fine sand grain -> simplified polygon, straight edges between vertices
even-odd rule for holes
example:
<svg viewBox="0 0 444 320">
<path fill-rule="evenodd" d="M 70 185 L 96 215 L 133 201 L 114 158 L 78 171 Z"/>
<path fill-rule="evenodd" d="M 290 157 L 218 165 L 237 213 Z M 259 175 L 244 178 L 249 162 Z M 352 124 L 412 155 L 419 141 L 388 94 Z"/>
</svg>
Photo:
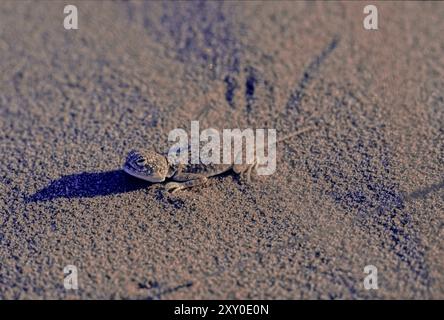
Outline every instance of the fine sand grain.
<svg viewBox="0 0 444 320">
<path fill-rule="evenodd" d="M 379 31 L 367 31 L 362 26 L 364 3 L 354 2 L 178 2 L 147 2 L 69 1 L 79 9 L 79 30 L 63 29 L 63 8 L 67 1 L 0 1 L 0 299 L 123 299 L 331 299 L 444 298 L 444 175 L 444 3 L 376 3 L 379 10 Z M 249 184 L 231 175 L 213 178 L 207 186 L 165 195 L 161 185 L 150 185 L 129 177 L 120 170 L 127 152 L 134 148 L 168 148 L 167 135 L 174 128 L 189 128 L 191 120 L 200 120 L 201 128 L 275 128 L 282 136 L 309 124 L 318 129 L 278 145 L 277 172 L 271 176 L 258 176 Z M 68 264 L 78 267 L 78 291 L 65 290 L 63 268 Z M 364 290 L 365 265 L 377 266 L 379 290 Z"/>
</svg>

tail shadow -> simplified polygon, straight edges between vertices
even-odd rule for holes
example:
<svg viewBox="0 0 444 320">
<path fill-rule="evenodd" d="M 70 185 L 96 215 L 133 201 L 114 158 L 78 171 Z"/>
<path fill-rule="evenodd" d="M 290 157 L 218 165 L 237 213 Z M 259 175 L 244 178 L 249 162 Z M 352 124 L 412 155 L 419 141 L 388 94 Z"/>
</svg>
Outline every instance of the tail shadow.
<svg viewBox="0 0 444 320">
<path fill-rule="evenodd" d="M 419 189 L 406 196 L 407 199 L 413 199 L 424 198 L 429 195 L 429 194 L 434 192 L 438 192 L 439 190 L 444 188 L 444 180 L 436 184 L 434 184 L 422 189 Z"/>
<path fill-rule="evenodd" d="M 59 179 L 53 181 L 46 187 L 38 191 L 33 195 L 26 197 L 26 202 L 48 201 L 59 198 L 90 198 L 100 196 L 123 193 L 137 190 L 149 187 L 151 183 L 131 177 L 122 170 L 116 170 L 104 172 L 88 172 L 63 176 Z"/>
</svg>

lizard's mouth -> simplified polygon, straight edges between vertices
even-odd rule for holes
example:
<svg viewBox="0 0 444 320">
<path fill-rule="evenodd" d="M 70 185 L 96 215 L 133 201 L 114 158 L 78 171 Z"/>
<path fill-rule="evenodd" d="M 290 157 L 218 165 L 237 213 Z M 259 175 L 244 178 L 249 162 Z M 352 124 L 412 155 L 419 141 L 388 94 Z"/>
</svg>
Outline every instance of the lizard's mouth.
<svg viewBox="0 0 444 320">
<path fill-rule="evenodd" d="M 154 183 L 163 182 L 165 179 L 165 177 L 163 177 L 156 175 L 144 175 L 143 173 L 137 172 L 126 166 L 123 168 L 124 172 L 125 172 L 130 175 L 139 179 L 140 179 Z"/>
</svg>

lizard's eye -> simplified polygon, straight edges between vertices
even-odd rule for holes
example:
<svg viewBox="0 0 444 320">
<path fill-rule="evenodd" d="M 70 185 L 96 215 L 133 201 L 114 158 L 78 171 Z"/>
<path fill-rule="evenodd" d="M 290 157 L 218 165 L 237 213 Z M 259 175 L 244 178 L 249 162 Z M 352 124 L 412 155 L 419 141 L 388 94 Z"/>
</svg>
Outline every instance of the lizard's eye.
<svg viewBox="0 0 444 320">
<path fill-rule="evenodd" d="M 142 157 L 140 160 L 139 158 L 136 162 L 137 165 L 142 166 L 145 164 L 145 161 Z"/>
</svg>

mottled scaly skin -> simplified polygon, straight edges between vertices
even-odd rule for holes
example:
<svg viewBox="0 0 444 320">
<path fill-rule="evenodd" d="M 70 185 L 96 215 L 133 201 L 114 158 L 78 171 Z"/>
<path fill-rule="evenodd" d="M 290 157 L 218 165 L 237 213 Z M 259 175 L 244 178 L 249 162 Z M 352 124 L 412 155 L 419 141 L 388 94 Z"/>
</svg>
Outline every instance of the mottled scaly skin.
<svg viewBox="0 0 444 320">
<path fill-rule="evenodd" d="M 191 149 L 188 145 L 188 164 L 181 164 L 177 165 L 173 164 L 169 164 L 171 172 L 178 172 L 180 167 L 181 173 L 186 174 L 188 173 L 193 174 L 197 174 L 202 175 L 206 177 L 210 177 L 218 175 L 226 172 L 233 168 L 233 164 L 205 164 L 201 162 L 197 164 L 191 164 Z M 164 155 L 168 158 L 168 153 Z M 169 176 L 174 178 L 174 174 Z"/>
<path fill-rule="evenodd" d="M 226 172 L 230 170 L 233 166 L 230 164 L 205 164 L 199 163 L 201 164 L 190 164 L 180 165 L 182 173 L 186 173 L 199 174 L 204 176 L 209 177 L 215 176 Z M 180 166 L 172 166 L 176 169 L 176 172 L 179 167 Z"/>
</svg>

